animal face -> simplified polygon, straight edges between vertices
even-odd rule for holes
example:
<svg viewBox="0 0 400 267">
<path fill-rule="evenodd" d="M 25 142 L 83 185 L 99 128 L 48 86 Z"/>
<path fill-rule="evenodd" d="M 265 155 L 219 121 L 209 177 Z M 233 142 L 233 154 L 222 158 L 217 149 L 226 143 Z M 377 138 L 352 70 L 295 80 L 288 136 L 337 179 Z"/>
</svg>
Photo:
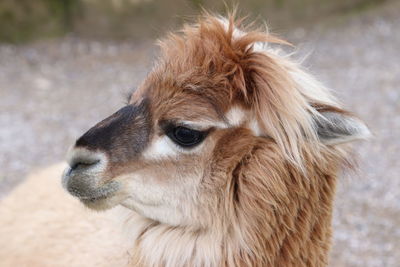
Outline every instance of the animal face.
<svg viewBox="0 0 400 267">
<path fill-rule="evenodd" d="M 129 104 L 96 125 L 78 139 L 70 155 L 70 167 L 64 177 L 64 186 L 87 206 L 96 209 L 108 208 L 118 204 L 122 204 L 152 219 L 173 225 L 194 224 L 200 213 L 200 198 L 204 188 L 209 195 L 211 191 L 215 194 L 223 190 L 224 181 L 220 181 L 205 189 L 206 183 L 212 183 L 213 168 L 218 164 L 216 154 L 227 153 L 222 159 L 229 159 L 231 153 L 236 154 L 235 149 L 226 149 L 232 146 L 236 146 L 240 135 L 251 136 L 251 125 L 246 117 L 250 112 L 237 106 L 229 110 L 219 110 L 203 95 L 189 91 L 182 90 L 173 94 L 168 93 L 164 85 L 147 90 L 134 93 Z M 235 162 L 231 162 L 219 172 L 228 172 L 238 163 L 239 157 Z M 226 146 L 225 151 L 221 150 L 220 146 Z M 163 98 L 159 97 L 165 91 Z M 197 221 L 196 225 L 203 222 Z"/>
<path fill-rule="evenodd" d="M 237 198 L 246 190 L 237 185 L 252 181 L 254 188 L 265 188 L 264 197 L 270 203 L 278 203 L 288 195 L 290 186 L 281 186 L 290 182 L 291 174 L 287 172 L 288 166 L 303 176 L 313 168 L 313 162 L 326 160 L 322 156 L 334 150 L 336 145 L 365 136 L 369 132 L 362 123 L 339 108 L 328 92 L 295 64 L 279 55 L 272 49 L 260 46 L 261 42 L 281 42 L 269 35 L 259 32 L 246 33 L 238 30 L 232 18 L 229 22 L 217 18 L 207 17 L 196 26 L 186 27 L 182 35 L 172 35 L 161 44 L 163 53 L 158 63 L 140 87 L 130 97 L 129 104 L 96 125 L 78 139 L 69 156 L 69 168 L 64 172 L 63 183 L 65 188 L 89 207 L 95 209 L 106 209 L 121 204 L 150 219 L 171 225 L 206 227 L 227 219 Z M 248 171 L 249 160 L 253 167 Z M 252 175 L 243 175 L 250 170 Z"/>
</svg>

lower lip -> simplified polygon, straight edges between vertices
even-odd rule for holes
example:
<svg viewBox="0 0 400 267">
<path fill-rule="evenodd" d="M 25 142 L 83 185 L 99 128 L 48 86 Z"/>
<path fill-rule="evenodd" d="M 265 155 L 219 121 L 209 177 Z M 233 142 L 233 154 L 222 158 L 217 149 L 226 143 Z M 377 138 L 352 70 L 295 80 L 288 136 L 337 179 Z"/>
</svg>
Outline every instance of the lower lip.
<svg viewBox="0 0 400 267">
<path fill-rule="evenodd" d="M 92 203 L 97 201 L 106 199 L 109 197 L 107 196 L 103 196 L 101 197 L 92 198 L 86 199 L 81 199 L 81 201 L 86 202 Z"/>
</svg>

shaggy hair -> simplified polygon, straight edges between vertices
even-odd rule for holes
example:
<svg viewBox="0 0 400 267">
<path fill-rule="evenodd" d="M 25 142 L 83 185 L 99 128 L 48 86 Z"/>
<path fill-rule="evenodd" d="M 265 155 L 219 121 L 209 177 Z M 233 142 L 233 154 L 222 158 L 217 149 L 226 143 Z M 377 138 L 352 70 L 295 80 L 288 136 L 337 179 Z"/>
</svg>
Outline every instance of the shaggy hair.
<svg viewBox="0 0 400 267">
<path fill-rule="evenodd" d="M 114 156 L 107 167 L 97 169 L 93 181 L 102 185 L 114 183 L 123 189 L 112 205 L 108 204 L 107 208 L 122 204 L 130 208 L 122 199 L 139 185 L 145 198 L 166 192 L 168 199 L 161 200 L 179 204 L 176 209 L 183 215 L 177 219 L 164 211 L 156 210 L 152 213 L 134 206 L 135 212 L 127 209 L 128 218 L 120 217 L 124 221 L 128 246 L 115 247 L 122 242 L 122 233 L 115 235 L 115 224 L 103 224 L 100 228 L 110 232 L 109 239 L 83 243 L 86 247 L 93 242 L 93 257 L 109 266 L 126 262 L 131 266 L 163 266 L 167 267 L 186 266 L 303 266 L 327 266 L 331 235 L 332 206 L 338 172 L 351 158 L 342 144 L 368 136 L 368 130 L 364 124 L 342 108 L 327 90 L 296 63 L 276 47 L 288 43 L 263 31 L 250 29 L 232 16 L 226 19 L 205 14 L 196 24 L 186 25 L 180 33 L 170 35 L 159 43 L 162 51 L 158 62 L 138 90 L 132 94 L 129 106 L 96 125 L 77 141 L 75 149 L 81 154 L 94 155 L 89 149 L 98 144 L 104 150 L 95 163 L 104 162 L 103 158 Z M 177 119 L 213 125 L 205 142 L 191 151 L 179 150 L 180 154 L 166 145 L 162 149 L 174 152 L 167 156 L 156 149 L 147 149 L 163 134 L 157 127 L 162 121 Z M 94 204 L 79 193 L 80 182 L 68 189 L 90 207 L 95 208 Z M 127 137 L 115 136 L 107 128 L 114 122 L 118 122 L 118 131 L 124 130 Z M 134 133 L 138 144 L 134 153 L 125 146 Z M 92 136 L 106 130 L 108 137 L 104 144 Z M 3 209 L 10 210 L 17 196 L 11 195 Z M 155 182 L 150 185 L 158 188 L 151 191 L 139 176 Z M 19 264 L 35 253 L 16 256 Z M 18 191 L 19 197 L 30 188 L 23 185 Z M 104 253 L 109 247 L 110 255 L 96 258 L 96 253 Z M 122 118 L 131 121 L 133 125 L 121 126 Z M 55 224 L 60 226 L 66 223 L 61 215 Z M 70 258 L 76 256 L 65 253 L 66 262 L 74 262 Z M 135 185 L 125 186 L 135 178 L 139 181 Z M 115 216 L 113 212 L 107 211 L 103 218 Z M 11 248 L 19 242 L 9 242 L 5 247 Z M 61 255 L 53 252 L 46 256 L 50 258 Z M 98 227 L 96 220 L 90 220 L 89 224 Z M 100 180 L 99 175 L 105 173 L 106 180 Z M 5 235 L 14 232 L 8 226 Z M 103 148 L 113 147 L 113 154 Z M 41 201 L 37 198 L 31 205 L 37 205 Z M 128 154 L 141 152 L 129 159 Z M 87 161 L 80 160 L 83 165 L 88 165 Z M 139 135 L 147 132 L 146 138 Z M 68 179 L 63 185 L 68 188 Z M 43 262 L 50 262 L 47 257 Z"/>
<path fill-rule="evenodd" d="M 262 135 L 272 137 L 278 144 L 288 160 L 302 168 L 304 164 L 303 154 L 311 150 L 314 158 L 321 149 L 315 126 L 315 119 L 322 119 L 318 109 L 334 109 L 341 112 L 339 105 L 328 90 L 307 73 L 303 71 L 299 65 L 289 59 L 281 50 L 272 48 L 269 44 L 280 44 L 288 45 L 288 43 L 267 33 L 257 30 L 249 30 L 244 26 L 240 31 L 242 20 L 235 20 L 233 14 L 228 20 L 210 15 L 206 15 L 199 20 L 198 24 L 185 26 L 180 34 L 170 34 L 168 38 L 159 42 L 163 53 L 159 61 L 159 65 L 150 76 L 149 83 L 154 85 L 155 80 L 162 80 L 164 85 L 169 84 L 168 88 L 196 91 L 201 91 L 201 95 L 206 95 L 213 104 L 224 113 L 233 105 L 238 105 L 246 109 L 250 109 L 252 115 L 259 124 L 259 130 Z M 166 79 L 170 79 L 171 84 L 167 83 Z"/>
<path fill-rule="evenodd" d="M 168 266 L 323 266 L 327 264 L 330 244 L 332 203 L 338 169 L 348 158 L 342 148 L 332 146 L 320 139 L 317 127 L 325 119 L 320 112 L 333 112 L 347 115 L 327 90 L 280 51 L 270 47 L 270 44 L 287 44 L 286 42 L 262 31 L 241 29 L 241 21 L 232 16 L 227 20 L 207 14 L 194 25 L 186 25 L 180 33 L 170 35 L 160 42 L 162 54 L 157 64 L 140 89 L 138 95 L 152 95 L 156 109 L 161 109 L 166 106 L 165 101 L 178 98 L 178 94 L 185 94 L 184 101 L 191 102 L 190 95 L 198 94 L 206 98 L 220 114 L 226 114 L 231 108 L 236 106 L 249 111 L 247 120 L 256 124 L 252 129 L 239 129 L 216 138 L 218 142 L 212 153 L 212 162 L 204 173 L 197 199 L 201 216 L 198 220 L 201 226 L 194 231 L 189 227 L 179 228 L 153 223 L 145 226 L 136 241 L 137 266 L 158 266 L 161 262 Z M 165 110 L 152 110 L 152 114 L 162 114 Z M 193 115 L 194 121 L 200 112 L 198 107 Z M 181 102 L 167 104 L 179 106 Z"/>
</svg>

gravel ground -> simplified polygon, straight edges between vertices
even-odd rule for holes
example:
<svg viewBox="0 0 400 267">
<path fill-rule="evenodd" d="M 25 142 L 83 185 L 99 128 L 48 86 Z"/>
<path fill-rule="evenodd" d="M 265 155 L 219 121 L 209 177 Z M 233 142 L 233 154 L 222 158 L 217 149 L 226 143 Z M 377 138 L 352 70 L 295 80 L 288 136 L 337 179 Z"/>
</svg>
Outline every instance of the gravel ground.
<svg viewBox="0 0 400 267">
<path fill-rule="evenodd" d="M 331 266 L 400 266 L 400 164 L 398 160 L 400 153 L 400 44 L 400 1 L 356 15 L 349 15 L 330 19 L 324 23 L 305 29 L 294 29 L 287 37 L 300 46 L 300 54 L 313 50 L 305 63 L 309 69 L 330 87 L 334 89 L 347 108 L 355 112 L 366 121 L 375 135 L 374 140 L 356 145 L 356 151 L 360 155 L 359 172 L 344 175 L 340 183 L 335 207 L 334 226 L 335 230 Z M 0 45 L 0 167 L 0 197 L 4 195 L 33 169 L 43 167 L 62 160 L 68 148 L 81 133 L 96 122 L 118 109 L 124 103 L 124 95 L 142 80 L 150 66 L 155 48 L 147 43 L 95 42 L 68 37 L 58 40 L 41 42 L 22 46 Z"/>
</svg>

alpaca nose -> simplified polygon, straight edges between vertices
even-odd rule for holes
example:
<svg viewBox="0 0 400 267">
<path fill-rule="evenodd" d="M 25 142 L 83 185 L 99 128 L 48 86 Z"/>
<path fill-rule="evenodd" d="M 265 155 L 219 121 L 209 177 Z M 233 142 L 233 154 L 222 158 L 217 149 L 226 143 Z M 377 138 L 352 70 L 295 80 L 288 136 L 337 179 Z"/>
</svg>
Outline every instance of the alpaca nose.
<svg viewBox="0 0 400 267">
<path fill-rule="evenodd" d="M 102 169 L 102 165 L 105 165 L 105 161 L 101 154 L 96 152 L 91 151 L 83 148 L 73 148 L 68 154 L 67 159 L 69 166 L 68 170 L 66 172 L 66 176 L 69 176 L 91 172 L 97 169 Z"/>
<path fill-rule="evenodd" d="M 96 167 L 100 163 L 100 159 L 78 156 L 80 157 L 72 157 L 69 161 L 69 167 L 66 173 L 67 176 L 71 176 L 72 174 L 85 173 Z"/>
<path fill-rule="evenodd" d="M 98 197 L 103 191 L 96 190 L 100 186 L 102 186 L 102 178 L 107 165 L 107 161 L 105 157 L 102 153 L 85 149 L 86 148 L 78 148 L 74 147 L 68 154 L 68 163 L 69 165 L 64 172 L 62 179 L 63 187 L 74 196 L 84 199 Z"/>
<path fill-rule="evenodd" d="M 82 170 L 82 171 L 90 168 L 95 166 L 96 165 L 100 162 L 100 160 L 88 159 L 83 158 L 79 158 L 75 160 L 73 158 L 73 161 L 70 167 L 70 170 L 73 171 Z"/>
</svg>

